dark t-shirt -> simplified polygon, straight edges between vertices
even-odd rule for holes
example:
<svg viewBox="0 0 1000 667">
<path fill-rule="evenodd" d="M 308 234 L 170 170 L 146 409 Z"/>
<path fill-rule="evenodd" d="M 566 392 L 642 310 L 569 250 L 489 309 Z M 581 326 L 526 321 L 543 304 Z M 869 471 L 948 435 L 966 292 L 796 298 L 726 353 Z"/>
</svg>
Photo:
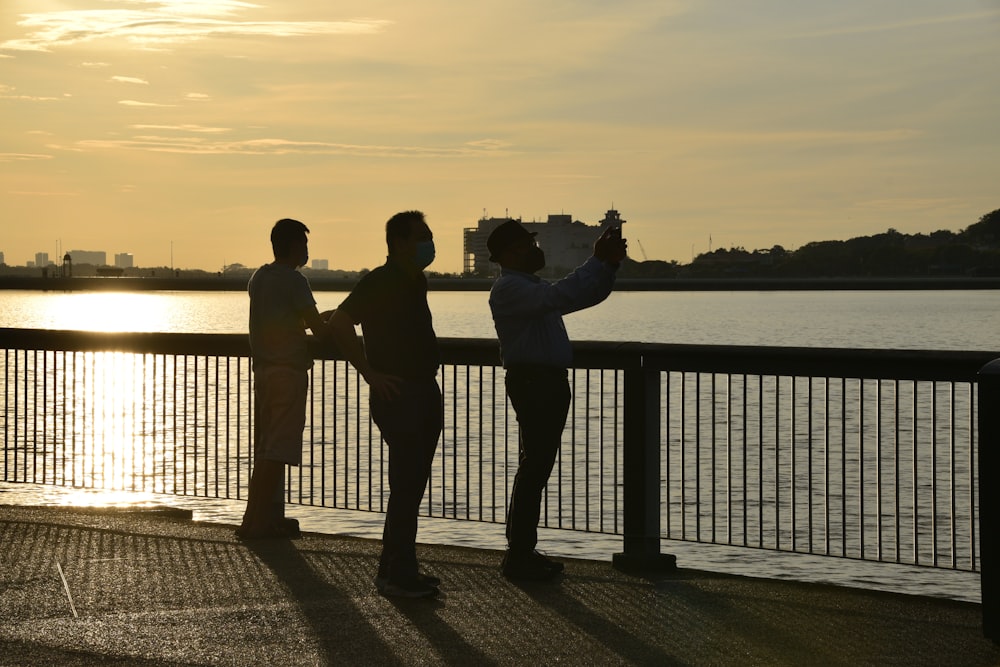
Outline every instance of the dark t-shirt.
<svg viewBox="0 0 1000 667">
<path fill-rule="evenodd" d="M 434 377 L 437 373 L 440 357 L 427 300 L 427 281 L 423 274 L 411 275 L 401 270 L 391 262 L 387 262 L 362 278 L 338 309 L 348 314 L 355 323 L 361 324 L 367 360 L 375 370 L 409 379 L 424 379 Z"/>
</svg>

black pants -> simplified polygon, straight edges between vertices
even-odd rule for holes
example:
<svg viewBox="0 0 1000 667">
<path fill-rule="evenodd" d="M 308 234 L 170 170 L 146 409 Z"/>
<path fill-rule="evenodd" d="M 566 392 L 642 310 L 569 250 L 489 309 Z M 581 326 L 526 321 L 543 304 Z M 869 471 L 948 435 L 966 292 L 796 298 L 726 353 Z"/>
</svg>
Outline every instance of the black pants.
<svg viewBox="0 0 1000 667">
<path fill-rule="evenodd" d="M 540 366 L 508 367 L 505 380 L 507 394 L 515 411 L 519 427 L 519 465 L 515 477 L 507 516 L 506 533 L 508 547 L 511 551 L 521 553 L 533 550 L 537 543 L 537 528 L 540 517 L 541 498 L 557 457 L 571 399 L 571 393 L 565 369 Z"/>
<path fill-rule="evenodd" d="M 371 414 L 389 448 L 389 483 L 390 491 L 383 534 L 383 548 L 379 566 L 379 575 L 395 579 L 406 579 L 417 575 L 417 563 L 415 547 L 419 507 L 425 491 L 443 423 L 441 395 L 436 378 L 420 381 L 404 380 L 399 385 L 399 395 L 387 400 L 373 394 L 370 399 Z"/>
</svg>

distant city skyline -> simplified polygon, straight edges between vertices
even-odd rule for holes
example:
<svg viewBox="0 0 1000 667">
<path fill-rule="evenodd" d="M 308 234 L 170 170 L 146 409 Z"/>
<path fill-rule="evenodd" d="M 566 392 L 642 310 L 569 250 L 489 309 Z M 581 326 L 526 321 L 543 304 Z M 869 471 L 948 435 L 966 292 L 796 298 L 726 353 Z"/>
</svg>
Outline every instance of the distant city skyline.
<svg viewBox="0 0 1000 667">
<path fill-rule="evenodd" d="M 508 214 L 503 217 L 487 217 L 485 214 L 476 221 L 476 226 L 463 228 L 462 268 L 455 271 L 446 271 L 433 265 L 427 270 L 440 273 L 483 273 L 483 252 L 485 248 L 485 235 L 498 224 L 509 219 L 520 219 Z M 629 237 L 630 224 L 626 228 L 618 210 L 609 208 L 601 219 L 592 222 L 579 220 L 570 214 L 550 214 L 545 221 L 536 218 L 522 220 L 531 229 L 551 222 L 557 227 L 571 222 L 580 223 L 594 234 L 604 225 L 615 224 L 622 226 L 625 236 Z M 767 248 L 752 248 L 713 241 L 710 233 L 705 246 L 696 253 L 693 248 L 690 260 L 667 260 L 657 257 L 648 257 L 639 239 L 635 239 L 628 256 L 635 262 L 651 260 L 676 262 L 682 265 L 694 260 L 696 256 L 719 249 L 767 250 L 777 246 L 792 252 L 798 248 L 778 241 Z M 241 262 L 222 262 L 217 266 L 179 266 L 137 263 L 132 252 L 114 253 L 114 267 L 119 268 L 166 268 L 214 273 L 238 266 L 253 269 L 260 265 Z M 107 265 L 107 251 L 68 250 L 62 255 L 70 255 L 75 264 Z M 325 258 L 310 258 L 307 268 L 316 271 L 345 271 L 352 272 L 374 268 L 375 265 L 350 268 L 330 265 L 330 260 Z M 567 238 L 568 247 L 549 252 L 553 259 L 567 253 L 567 259 L 579 255 L 582 242 L 578 231 Z M 62 264 L 62 257 L 57 261 L 44 252 L 36 252 L 33 260 L 26 260 L 24 264 L 5 262 L 5 253 L 0 249 L 0 265 L 28 267 L 40 266 L 39 257 L 46 256 L 48 266 Z M 984 212 L 970 222 L 955 229 L 935 229 L 917 232 L 903 228 L 895 231 L 905 234 L 928 234 L 941 231 L 960 232 L 991 212 Z M 802 245 L 833 240 L 847 240 L 815 238 L 805 241 Z M 871 234 L 861 234 L 854 238 L 876 235 L 887 230 L 880 230 Z M 549 246 L 559 238 L 559 233 L 549 237 Z M 567 268 L 559 265 L 559 271 Z"/>
<path fill-rule="evenodd" d="M 385 258 L 384 222 L 398 210 L 423 210 L 439 244 L 432 271 L 462 271 L 462 231 L 482 215 L 532 219 L 565 212 L 591 222 L 613 207 L 629 219 L 629 234 L 651 258 L 686 262 L 709 246 L 798 247 L 815 239 L 843 239 L 901 228 L 913 233 L 962 229 L 997 207 L 995 146 L 1000 145 L 995 63 L 1000 62 L 1000 4 L 978 0 L 810 3 L 789 0 L 743 3 L 696 0 L 547 3 L 360 2 L 143 0 L 139 2 L 9 0 L 0 5 L 0 117 L 5 134 L 0 156 L 0 243 L 8 262 L 23 263 L 42 250 L 54 258 L 56 245 L 132 252 L 140 265 L 216 269 L 233 262 L 257 266 L 270 260 L 269 229 L 279 217 L 299 218 L 311 229 L 311 252 L 351 271 L 380 264 Z"/>
</svg>

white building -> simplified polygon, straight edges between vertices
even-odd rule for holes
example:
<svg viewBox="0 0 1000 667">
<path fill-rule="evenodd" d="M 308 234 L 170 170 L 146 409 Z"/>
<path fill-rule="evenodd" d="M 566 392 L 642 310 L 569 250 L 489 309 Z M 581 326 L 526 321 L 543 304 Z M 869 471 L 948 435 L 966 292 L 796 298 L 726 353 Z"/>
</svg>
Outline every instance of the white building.
<svg viewBox="0 0 1000 667">
<path fill-rule="evenodd" d="M 546 267 L 538 274 L 548 277 L 562 277 L 586 261 L 593 253 L 593 244 L 606 228 L 623 225 L 626 221 L 621 218 L 617 210 L 609 209 L 602 220 L 595 225 L 588 225 L 582 222 L 572 220 L 572 216 L 567 214 L 549 215 L 545 222 L 525 222 L 518 220 L 529 232 L 537 232 L 535 240 L 546 255 Z M 464 229 L 464 256 L 463 271 L 465 275 L 492 276 L 498 272 L 499 266 L 490 262 L 487 240 L 492 230 L 512 218 L 484 218 L 478 221 L 477 227 Z"/>
<path fill-rule="evenodd" d="M 115 262 L 114 266 L 118 268 L 133 268 L 134 264 L 134 256 L 130 253 L 116 253 L 114 257 Z"/>
<path fill-rule="evenodd" d="M 73 264 L 76 265 L 88 264 L 96 266 L 107 266 L 107 253 L 103 251 L 70 250 L 68 253 L 71 257 Z"/>
</svg>

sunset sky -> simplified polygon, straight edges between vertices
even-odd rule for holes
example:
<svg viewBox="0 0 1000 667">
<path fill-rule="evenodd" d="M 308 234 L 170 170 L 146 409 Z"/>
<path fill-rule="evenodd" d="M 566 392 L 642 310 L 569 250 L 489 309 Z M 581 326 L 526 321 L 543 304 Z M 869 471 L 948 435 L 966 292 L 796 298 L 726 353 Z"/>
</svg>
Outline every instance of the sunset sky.
<svg viewBox="0 0 1000 667">
<path fill-rule="evenodd" d="M 138 266 L 171 265 L 214 270 L 235 262 L 256 266 L 271 259 L 267 234 L 275 219 L 295 216 L 311 228 L 311 255 L 339 269 L 372 268 L 385 259 L 383 222 L 396 211 L 418 207 L 426 213 L 439 249 L 433 271 L 461 271 L 463 230 L 484 215 L 537 219 L 563 212 L 592 225 L 616 207 L 625 219 L 632 257 L 687 262 L 710 247 L 766 248 L 878 233 L 892 227 L 906 233 L 963 229 L 1000 205 L 1000 0 L 847 0 L 831 3 L 778 0 L 527 1 L 317 2 L 310 0 L 4 0 L 0 5 L 0 249 L 9 265 L 23 265 L 38 252 L 77 249 L 133 253 Z"/>
</svg>

